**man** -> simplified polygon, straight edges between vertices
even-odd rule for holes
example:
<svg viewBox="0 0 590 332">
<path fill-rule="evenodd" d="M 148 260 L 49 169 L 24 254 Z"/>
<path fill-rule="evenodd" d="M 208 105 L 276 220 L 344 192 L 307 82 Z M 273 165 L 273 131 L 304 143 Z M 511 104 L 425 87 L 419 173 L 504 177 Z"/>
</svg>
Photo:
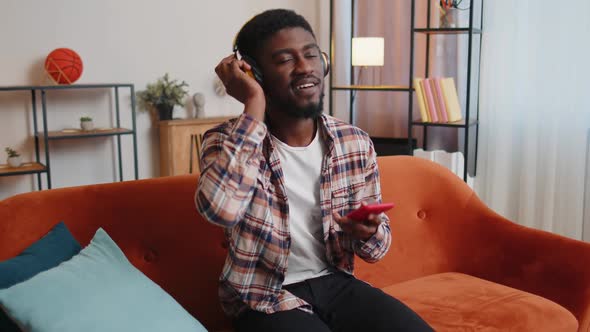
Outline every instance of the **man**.
<svg viewBox="0 0 590 332">
<path fill-rule="evenodd" d="M 376 262 L 384 256 L 390 246 L 391 236 L 386 215 L 370 215 L 365 221 L 354 221 L 342 216 L 368 201 L 381 201 L 375 151 L 368 135 L 359 129 L 322 113 L 324 77 L 329 67 L 323 58 L 310 25 L 304 18 L 290 10 L 269 10 L 254 17 L 238 33 L 235 44 L 236 52 L 222 60 L 215 70 L 229 94 L 244 104 L 244 112 L 237 118 L 209 131 L 203 139 L 202 172 L 195 198 L 199 212 L 211 222 L 224 228 L 228 243 L 228 255 L 220 279 L 220 296 L 223 308 L 233 319 L 237 331 L 431 331 L 430 327 L 416 314 L 400 302 L 354 277 L 352 273 L 355 254 L 365 261 Z"/>
</svg>

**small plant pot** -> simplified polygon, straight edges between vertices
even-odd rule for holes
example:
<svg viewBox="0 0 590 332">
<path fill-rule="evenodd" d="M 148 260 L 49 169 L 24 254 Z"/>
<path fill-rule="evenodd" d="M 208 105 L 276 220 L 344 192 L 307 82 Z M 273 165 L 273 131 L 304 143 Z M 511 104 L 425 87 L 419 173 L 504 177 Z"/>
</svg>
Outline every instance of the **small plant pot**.
<svg viewBox="0 0 590 332">
<path fill-rule="evenodd" d="M 83 131 L 90 131 L 94 129 L 94 126 L 93 121 L 81 121 L 80 124 Z"/>
<path fill-rule="evenodd" d="M 22 160 L 21 156 L 17 156 L 19 157 L 9 157 L 7 160 L 7 162 L 9 166 L 14 168 L 19 167 L 22 165 Z"/>
<path fill-rule="evenodd" d="M 168 120 L 172 120 L 173 118 L 173 112 L 174 106 L 164 105 L 159 105 L 157 108 L 159 116 L 159 120 L 163 121 Z"/>
</svg>

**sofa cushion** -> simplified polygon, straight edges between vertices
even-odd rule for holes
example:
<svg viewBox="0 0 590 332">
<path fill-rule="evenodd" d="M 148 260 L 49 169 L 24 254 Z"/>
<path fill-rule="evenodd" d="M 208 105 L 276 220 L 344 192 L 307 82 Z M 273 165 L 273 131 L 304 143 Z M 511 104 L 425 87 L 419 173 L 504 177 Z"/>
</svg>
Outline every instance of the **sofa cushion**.
<svg viewBox="0 0 590 332">
<path fill-rule="evenodd" d="M 47 270 L 56 266 L 62 262 L 68 260 L 80 251 L 81 247 L 69 231 L 64 223 L 60 222 L 51 229 L 47 234 L 27 248 L 17 256 L 6 261 L 0 262 L 0 289 L 7 288 L 28 279 L 41 272 Z M 3 310 L 0 310 L 0 331 L 7 332 L 20 331 L 6 315 Z"/>
<path fill-rule="evenodd" d="M 50 270 L 43 272 L 24 282 L 0 291 L 0 304 L 13 319 L 26 330 L 39 331 L 175 331 L 206 331 L 203 326 L 186 311 L 169 295 L 129 263 L 123 253 L 101 227 L 96 233 L 90 244 L 70 260 Z"/>
<path fill-rule="evenodd" d="M 548 331 L 577 331 L 578 323 L 573 314 L 561 306 L 545 298 L 529 293 L 488 281 L 460 273 L 441 273 L 396 284 L 383 288 L 383 291 L 395 297 L 413 309 L 437 331 Z"/>
</svg>

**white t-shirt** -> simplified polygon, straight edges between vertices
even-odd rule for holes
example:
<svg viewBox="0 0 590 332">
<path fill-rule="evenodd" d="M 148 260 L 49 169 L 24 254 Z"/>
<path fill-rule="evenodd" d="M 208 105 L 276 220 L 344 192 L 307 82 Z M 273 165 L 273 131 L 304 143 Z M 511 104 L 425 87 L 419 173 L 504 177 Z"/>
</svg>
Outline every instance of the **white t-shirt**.
<svg viewBox="0 0 590 332">
<path fill-rule="evenodd" d="M 325 275 L 330 273 L 326 257 L 326 250 L 323 238 L 323 231 L 320 206 L 320 182 L 321 170 L 326 149 L 318 131 L 310 144 L 305 147 L 291 147 L 273 136 L 274 141 L 284 175 L 284 179 L 287 195 L 289 211 L 289 224 L 291 240 L 287 271 L 283 284 L 286 285 Z"/>
</svg>

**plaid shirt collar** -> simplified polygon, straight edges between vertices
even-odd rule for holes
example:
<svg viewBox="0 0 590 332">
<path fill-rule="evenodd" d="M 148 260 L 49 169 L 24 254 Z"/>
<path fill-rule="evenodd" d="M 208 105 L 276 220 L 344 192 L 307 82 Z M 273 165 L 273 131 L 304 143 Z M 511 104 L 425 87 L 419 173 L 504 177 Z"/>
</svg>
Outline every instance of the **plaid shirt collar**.
<svg viewBox="0 0 590 332">
<path fill-rule="evenodd" d="M 334 144 L 334 141 L 336 138 L 335 134 L 336 130 L 333 120 L 330 120 L 326 115 L 322 113 L 317 119 L 317 123 L 320 129 L 320 133 L 321 137 L 328 148 L 327 152 L 326 150 L 327 155 L 331 155 Z M 275 149 L 275 144 L 271 137 L 270 130 L 269 130 L 264 140 L 264 155 L 267 160 L 271 160 Z M 266 122 L 268 129 L 268 122 Z"/>
</svg>

